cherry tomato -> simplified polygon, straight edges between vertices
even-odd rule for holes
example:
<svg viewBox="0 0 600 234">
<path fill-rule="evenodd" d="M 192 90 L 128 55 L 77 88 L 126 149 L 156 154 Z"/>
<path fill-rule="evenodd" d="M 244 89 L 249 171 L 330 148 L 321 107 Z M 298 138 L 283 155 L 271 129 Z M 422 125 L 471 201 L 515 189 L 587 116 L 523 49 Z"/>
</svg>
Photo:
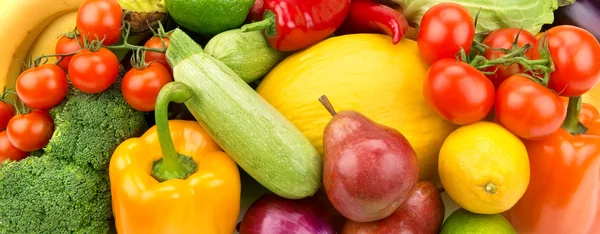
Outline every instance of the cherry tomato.
<svg viewBox="0 0 600 234">
<path fill-rule="evenodd" d="M 556 70 L 550 74 L 550 78 L 548 87 L 560 94 L 562 96 L 568 97 L 579 96 L 585 93 L 594 87 L 600 80 L 600 45 L 591 33 L 581 28 L 568 25 L 562 25 L 551 28 L 547 32 L 548 46 Z M 535 48 L 534 53 L 535 58 L 541 58 L 540 52 Z M 536 48 L 537 48 L 544 38 L 543 36 L 537 42 Z"/>
<path fill-rule="evenodd" d="M 98 39 L 99 40 L 104 40 L 102 45 L 111 45 L 117 42 L 121 38 L 122 18 L 122 9 L 119 3 L 115 0 L 87 0 L 81 4 L 78 10 L 76 20 L 76 24 L 80 34 L 82 35 L 90 41 Z"/>
<path fill-rule="evenodd" d="M 90 94 L 101 93 L 111 86 L 117 78 L 119 70 L 119 62 L 115 54 L 105 48 L 101 48 L 97 51 L 92 51 L 85 49 L 74 55 L 70 63 L 68 71 L 69 77 L 74 87 L 75 87 L 83 92 Z"/>
<path fill-rule="evenodd" d="M 26 114 L 19 114 L 12 118 L 9 123 L 6 131 L 11 144 L 16 147 L 16 148 L 25 152 L 32 152 L 43 148 L 48 143 L 52 136 L 54 129 L 54 125 L 53 121 L 47 114 L 37 110 L 31 112 Z"/>
<path fill-rule="evenodd" d="M 15 114 L 15 109 L 13 105 L 9 103 L 3 102 L 5 101 L 0 101 L 0 130 L 5 130 L 10 120 L 16 113 Z"/>
<path fill-rule="evenodd" d="M 23 103 L 30 107 L 35 108 L 46 109 L 51 108 L 59 104 L 66 96 L 68 89 L 68 84 L 66 75 L 64 71 L 60 66 L 53 64 L 44 64 L 39 66 L 28 69 L 19 76 L 16 82 L 16 91 L 19 98 Z"/>
<path fill-rule="evenodd" d="M 172 81 L 172 77 L 167 69 L 160 63 L 155 62 L 150 64 L 145 68 L 141 69 L 133 68 L 126 73 L 122 81 L 122 91 L 124 98 L 130 106 L 139 111 L 146 112 L 154 110 L 158 94 L 163 86 Z"/>
<path fill-rule="evenodd" d="M 476 122 L 485 118 L 489 113 L 493 107 L 495 91 L 492 82 L 482 73 L 468 64 L 452 59 L 443 59 L 432 64 L 427 73 L 423 88 L 423 93 L 427 104 L 445 119 L 455 124 L 464 125 Z"/>
<path fill-rule="evenodd" d="M 517 44 L 519 48 L 528 44 L 533 47 L 537 41 L 534 35 L 525 30 L 521 30 L 518 28 L 503 28 L 494 31 L 487 36 L 484 40 L 483 43 L 491 48 L 497 48 L 510 49 L 512 47 L 517 35 L 519 36 Z M 509 66 L 500 65 L 487 68 L 485 71 L 490 72 L 496 72 L 493 74 L 486 75 L 494 84 L 497 89 L 502 82 L 512 75 L 525 72 L 525 68 L 518 64 L 513 64 Z M 499 50 L 489 49 L 484 53 L 484 57 L 489 60 L 496 59 L 506 54 L 505 52 Z M 525 54 L 525 57 L 530 59 L 533 58 L 533 49 L 530 48 Z"/>
<path fill-rule="evenodd" d="M 566 117 L 566 106 L 561 97 L 549 89 L 522 75 L 513 75 L 504 81 L 497 90 L 495 106 L 495 110 L 496 116 L 501 124 L 508 130 L 520 137 L 531 140 L 539 139 L 554 133 L 561 127 Z"/>
<path fill-rule="evenodd" d="M 150 51 L 146 51 L 145 56 L 145 61 L 148 63 L 154 62 L 158 62 L 160 63 L 171 72 L 171 68 L 167 61 L 165 53 L 156 52 Z M 145 44 L 144 46 L 148 48 L 161 49 L 163 49 L 163 42 L 162 42 L 160 37 L 158 36 L 154 36 L 148 40 Z M 166 37 L 162 39 L 164 41 L 164 45 L 165 45 L 167 49 L 170 43 L 170 38 Z"/>
<path fill-rule="evenodd" d="M 467 9 L 460 5 L 455 3 L 440 3 L 428 9 L 422 18 L 419 31 L 417 37 L 417 42 L 420 53 L 430 65 L 441 59 L 446 58 L 455 59 L 458 52 L 463 48 L 468 55 L 475 33 L 475 28 L 472 16 Z"/>
<path fill-rule="evenodd" d="M 6 160 L 9 159 L 13 161 L 18 161 L 28 156 L 29 154 L 18 149 L 11 144 L 8 138 L 6 131 L 1 131 L 0 134 L 0 164 Z"/>
<path fill-rule="evenodd" d="M 65 35 L 64 35 L 59 38 L 55 48 L 55 53 L 58 54 L 67 54 L 75 52 L 83 48 L 83 39 L 81 36 L 70 38 Z M 72 55 L 68 56 L 64 56 L 66 57 L 59 63 L 59 66 L 65 69 L 67 69 L 72 57 Z"/>
</svg>

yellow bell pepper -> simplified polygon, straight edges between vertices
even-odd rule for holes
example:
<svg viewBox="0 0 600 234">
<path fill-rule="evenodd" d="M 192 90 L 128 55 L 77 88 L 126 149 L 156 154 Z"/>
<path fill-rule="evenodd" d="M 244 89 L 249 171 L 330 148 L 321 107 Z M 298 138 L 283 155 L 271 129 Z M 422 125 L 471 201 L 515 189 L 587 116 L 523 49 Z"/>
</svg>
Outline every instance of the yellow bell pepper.
<svg viewBox="0 0 600 234">
<path fill-rule="evenodd" d="M 229 234 L 234 233 L 239 213 L 241 186 L 238 168 L 234 161 L 224 153 L 197 121 L 168 120 L 166 110 L 169 101 L 176 101 L 186 98 L 166 95 L 160 92 L 156 106 L 156 124 L 139 138 L 128 139 L 118 146 L 111 159 L 109 170 L 114 215 L 118 233 L 123 234 L 157 234 L 162 233 L 167 234 Z M 191 92 L 182 92 L 191 97 Z"/>
</svg>

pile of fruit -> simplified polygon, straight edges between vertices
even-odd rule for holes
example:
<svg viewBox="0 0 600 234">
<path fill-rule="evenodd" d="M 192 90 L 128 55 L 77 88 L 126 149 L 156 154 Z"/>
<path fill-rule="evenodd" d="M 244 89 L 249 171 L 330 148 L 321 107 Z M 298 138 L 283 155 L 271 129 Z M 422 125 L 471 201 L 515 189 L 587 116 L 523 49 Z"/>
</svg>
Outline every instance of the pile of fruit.
<svg viewBox="0 0 600 234">
<path fill-rule="evenodd" d="M 14 1 L 0 0 L 2 19 L 10 22 L 0 27 L 14 35 L 0 37 L 5 60 L 0 61 L 0 225 L 0 233 L 319 233 L 365 234 L 420 233 L 600 233 L 600 98 L 600 47 L 596 25 L 580 21 L 582 13 L 600 19 L 600 5 L 592 1 L 522 0 L 431 0 L 197 0 L 66 0 L 57 2 L 33 0 Z"/>
</svg>

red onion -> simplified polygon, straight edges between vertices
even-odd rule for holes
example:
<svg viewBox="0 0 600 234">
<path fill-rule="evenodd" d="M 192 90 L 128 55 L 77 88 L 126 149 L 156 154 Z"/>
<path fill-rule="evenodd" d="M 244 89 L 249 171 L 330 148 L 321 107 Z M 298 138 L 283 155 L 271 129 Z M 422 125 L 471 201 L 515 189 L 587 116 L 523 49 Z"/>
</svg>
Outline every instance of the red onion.
<svg viewBox="0 0 600 234">
<path fill-rule="evenodd" d="M 240 234 L 334 234 L 335 232 L 333 225 L 332 216 L 327 210 L 326 205 L 314 198 L 307 198 L 299 200 L 291 200 L 280 197 L 273 194 L 266 194 L 261 197 L 251 205 L 242 220 L 239 230 Z"/>
</svg>

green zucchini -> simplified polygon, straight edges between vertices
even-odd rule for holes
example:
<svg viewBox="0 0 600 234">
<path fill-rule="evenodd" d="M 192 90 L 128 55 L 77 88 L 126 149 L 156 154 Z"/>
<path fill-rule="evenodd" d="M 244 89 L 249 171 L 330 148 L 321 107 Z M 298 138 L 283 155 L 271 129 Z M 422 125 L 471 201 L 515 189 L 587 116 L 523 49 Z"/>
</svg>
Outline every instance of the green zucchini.
<svg viewBox="0 0 600 234">
<path fill-rule="evenodd" d="M 269 46 L 261 31 L 243 32 L 239 29 L 233 29 L 221 33 L 213 37 L 206 45 L 204 50 L 208 54 L 218 59 L 234 71 L 247 83 L 251 83 L 263 77 L 274 67 L 286 57 L 287 53 L 279 51 Z"/>
<path fill-rule="evenodd" d="M 322 174 L 322 160 L 319 154 L 306 137 L 288 120 L 260 96 L 230 68 L 217 59 L 203 52 L 202 48 L 181 30 L 177 29 L 172 33 L 166 56 L 173 69 L 174 80 L 188 86 L 193 92 L 192 98 L 184 102 L 196 119 L 231 158 L 244 170 L 267 189 L 282 197 L 292 199 L 299 199 L 313 195 L 320 185 Z"/>
</svg>

